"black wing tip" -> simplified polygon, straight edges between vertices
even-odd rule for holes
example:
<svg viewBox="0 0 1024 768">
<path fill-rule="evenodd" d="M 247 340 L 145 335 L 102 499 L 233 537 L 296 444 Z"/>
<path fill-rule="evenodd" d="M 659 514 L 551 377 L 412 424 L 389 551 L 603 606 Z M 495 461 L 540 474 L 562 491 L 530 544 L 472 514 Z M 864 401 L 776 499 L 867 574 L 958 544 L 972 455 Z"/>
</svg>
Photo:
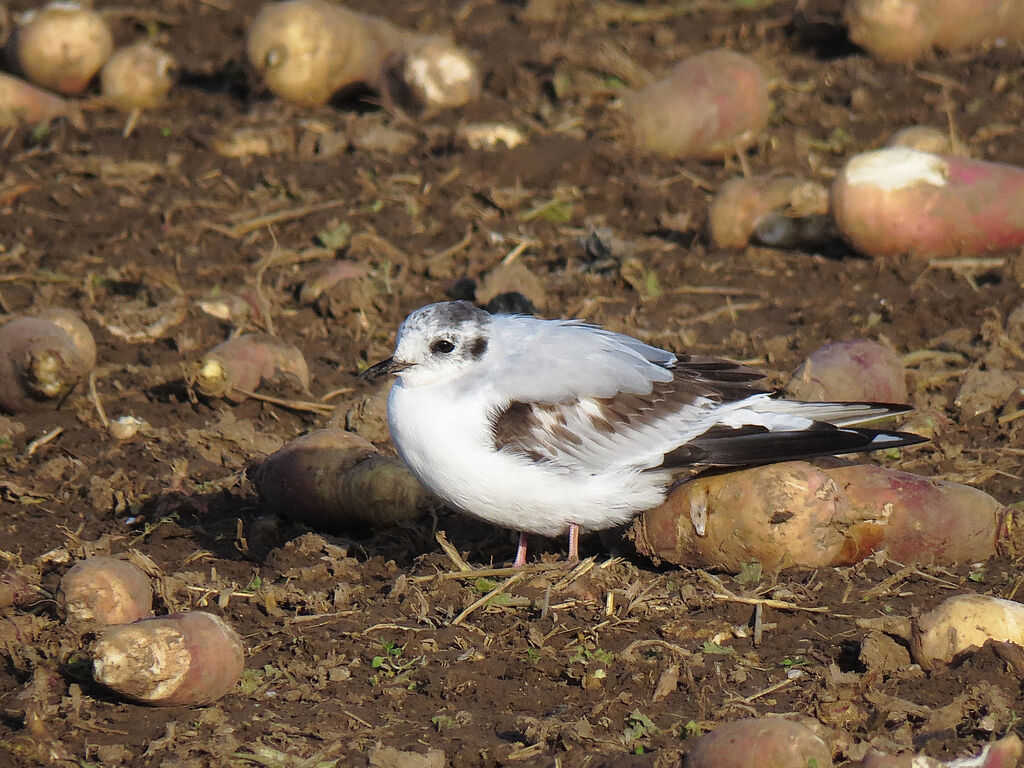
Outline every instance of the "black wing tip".
<svg viewBox="0 0 1024 768">
<path fill-rule="evenodd" d="M 789 432 L 747 431 L 741 434 L 726 435 L 727 429 L 703 439 L 698 438 L 665 454 L 662 464 L 654 469 L 661 470 L 698 465 L 729 467 L 743 467 L 853 453 L 862 453 L 906 447 L 928 442 L 928 438 L 910 432 L 853 427 L 837 427 L 820 423 L 822 428 Z"/>
</svg>

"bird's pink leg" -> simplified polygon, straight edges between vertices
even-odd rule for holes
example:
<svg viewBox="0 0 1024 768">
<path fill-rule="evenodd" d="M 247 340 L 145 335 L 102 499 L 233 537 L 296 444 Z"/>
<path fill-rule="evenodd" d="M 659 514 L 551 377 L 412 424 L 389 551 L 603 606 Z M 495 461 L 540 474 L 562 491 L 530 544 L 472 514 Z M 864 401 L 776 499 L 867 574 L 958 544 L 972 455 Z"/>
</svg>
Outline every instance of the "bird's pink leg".
<svg viewBox="0 0 1024 768">
<path fill-rule="evenodd" d="M 514 563 L 514 567 L 520 567 L 526 565 L 527 545 L 527 533 L 522 531 L 519 533 L 519 539 L 516 557 Z"/>
<path fill-rule="evenodd" d="M 568 537 L 568 562 L 576 562 L 580 560 L 578 551 L 579 539 L 579 526 L 575 523 L 571 523 L 569 528 Z"/>
</svg>

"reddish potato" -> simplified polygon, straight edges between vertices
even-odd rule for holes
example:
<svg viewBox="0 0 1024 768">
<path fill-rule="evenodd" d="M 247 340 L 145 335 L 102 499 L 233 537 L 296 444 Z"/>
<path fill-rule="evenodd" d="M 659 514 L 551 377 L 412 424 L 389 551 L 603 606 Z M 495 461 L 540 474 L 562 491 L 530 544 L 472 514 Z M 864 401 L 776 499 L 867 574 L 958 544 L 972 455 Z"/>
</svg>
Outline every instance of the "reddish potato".
<svg viewBox="0 0 1024 768">
<path fill-rule="evenodd" d="M 152 615 L 153 590 L 149 578 L 140 568 L 127 561 L 109 557 L 95 556 L 80 561 L 65 574 L 61 581 L 58 599 L 69 619 L 101 625 L 127 624 Z"/>
<path fill-rule="evenodd" d="M 833 211 L 839 230 L 856 250 L 870 256 L 882 257 L 909 254 L 925 258 L 957 255 L 968 256 L 995 250 L 1019 248 L 1024 242 L 1024 169 L 1011 166 L 896 147 L 863 153 L 852 158 L 837 177 L 832 188 Z"/>
<path fill-rule="evenodd" d="M 159 106 L 165 102 L 174 82 L 176 63 L 173 57 L 161 49 L 147 43 L 138 43 L 117 50 L 101 70 L 100 78 L 103 100 L 115 108 L 126 112 L 136 109 L 146 109 Z"/>
<path fill-rule="evenodd" d="M 294 103 L 311 106 L 326 104 L 335 93 L 359 84 L 378 90 L 387 90 L 389 77 L 404 78 L 404 88 L 424 106 L 443 107 L 460 106 L 478 94 L 481 80 L 477 67 L 467 52 L 441 38 L 427 38 L 396 27 L 383 19 L 359 13 L 323 0 L 288 0 L 264 6 L 249 29 L 247 48 L 250 62 L 275 94 Z"/>
<path fill-rule="evenodd" d="M 0 73 L 0 127 L 6 128 L 15 126 L 22 122 L 29 123 L 45 123 L 60 117 L 66 117 L 77 126 L 81 124 L 81 115 L 77 108 L 66 100 L 47 91 L 42 90 L 21 79 L 4 73 Z"/>
<path fill-rule="evenodd" d="M 93 647 L 93 676 L 97 681 L 119 694 L 140 703 L 157 706 L 200 705 L 213 702 L 235 687 L 244 669 L 244 649 L 238 634 L 227 622 L 215 615 L 203 612 L 186 612 L 108 627 Z"/>
<path fill-rule="evenodd" d="M 78 317 L 66 310 L 51 310 L 44 313 L 48 317 L 19 317 L 0 327 L 0 409 L 16 413 L 57 406 L 72 389 L 95 365 L 95 344 L 87 327 Z"/>
<path fill-rule="evenodd" d="M 258 390 L 261 383 L 283 378 L 289 383 L 300 386 L 303 391 L 307 391 L 310 383 L 310 376 L 306 362 L 300 350 L 295 347 L 267 334 L 255 333 L 233 337 L 210 350 L 201 362 L 196 378 L 197 387 L 202 394 L 212 397 L 221 397 L 238 403 L 248 398 L 247 392 Z"/>
<path fill-rule="evenodd" d="M 996 554 L 1013 554 L 1021 549 L 1020 515 L 977 489 L 871 465 L 817 467 L 805 462 L 787 462 L 697 478 L 675 487 L 663 504 L 640 515 L 632 529 L 638 552 L 687 566 L 713 566 L 737 573 L 745 562 L 756 559 L 769 571 L 790 567 L 821 567 L 853 564 L 881 550 L 900 563 L 954 564 L 988 559 Z"/>
<path fill-rule="evenodd" d="M 798 400 L 821 401 L 862 401 L 896 403 L 906 403 L 908 398 L 904 366 L 892 352 L 876 342 L 864 339 L 855 339 L 825 345 L 812 353 L 794 373 L 786 389 L 789 396 Z"/>
<path fill-rule="evenodd" d="M 977 46 L 985 42 L 1001 39 L 1012 42 L 1024 39 L 1024 2 L 1020 0 L 853 0 L 845 5 L 845 15 L 851 39 L 878 59 L 887 62 L 909 62 L 920 58 L 934 47 L 952 50 Z"/>
<path fill-rule="evenodd" d="M 65 94 L 76 94 L 83 91 L 111 54 L 113 47 L 112 35 L 103 18 L 95 11 L 71 2 L 52 2 L 40 9 L 24 14 L 9 44 L 9 52 L 27 78 L 40 86 Z"/>
<path fill-rule="evenodd" d="M 778 717 L 769 716 L 735 721 L 720 726 L 698 739 L 686 757 L 686 768 L 790 768 L 812 766 L 827 768 L 833 765 L 830 746 L 805 725 Z"/>
<path fill-rule="evenodd" d="M 666 78 L 623 97 L 621 105 L 623 120 L 632 143 L 641 150 L 668 157 L 683 158 L 721 159 L 749 147 L 767 124 L 770 108 L 767 85 L 759 66 L 745 55 L 718 48 L 681 61 Z"/>
<path fill-rule="evenodd" d="M 718 248 L 741 248 L 747 245 L 767 217 L 774 215 L 793 220 L 812 216 L 825 217 L 828 213 L 828 191 L 817 182 L 791 177 L 755 176 L 732 179 L 722 186 L 710 205 L 708 225 L 712 244 Z"/>
<path fill-rule="evenodd" d="M 348 527 L 393 525 L 417 519 L 427 509 L 430 495 L 400 460 L 379 455 L 373 444 L 356 435 L 337 428 L 329 428 L 312 432 L 289 443 L 266 459 L 258 471 L 255 481 L 261 495 L 271 508 L 288 517 L 320 529 L 335 529 Z"/>
</svg>

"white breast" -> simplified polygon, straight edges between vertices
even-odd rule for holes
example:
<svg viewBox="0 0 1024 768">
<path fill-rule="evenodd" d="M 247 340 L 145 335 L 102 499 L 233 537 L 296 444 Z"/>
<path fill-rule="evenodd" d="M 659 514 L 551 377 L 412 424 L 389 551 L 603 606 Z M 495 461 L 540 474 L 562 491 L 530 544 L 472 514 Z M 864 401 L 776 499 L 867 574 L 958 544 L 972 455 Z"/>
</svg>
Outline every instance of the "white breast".
<svg viewBox="0 0 1024 768">
<path fill-rule="evenodd" d="M 393 387 L 388 406 L 389 427 L 398 453 L 424 485 L 452 507 L 504 527 L 549 536 L 561 535 L 574 522 L 584 529 L 598 530 L 625 522 L 641 511 L 659 504 L 664 499 L 667 476 L 626 470 L 601 473 L 576 472 L 554 464 L 538 464 L 518 454 L 495 451 L 484 395 L 452 397 L 451 389 L 431 386 L 404 387 L 400 381 Z"/>
</svg>

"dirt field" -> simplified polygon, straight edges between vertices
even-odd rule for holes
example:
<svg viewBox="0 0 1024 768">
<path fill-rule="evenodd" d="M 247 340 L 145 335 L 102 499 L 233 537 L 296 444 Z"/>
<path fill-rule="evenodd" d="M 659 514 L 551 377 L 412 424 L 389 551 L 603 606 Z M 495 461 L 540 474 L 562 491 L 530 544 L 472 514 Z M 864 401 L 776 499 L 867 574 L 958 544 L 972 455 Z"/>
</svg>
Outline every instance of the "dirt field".
<svg viewBox="0 0 1024 768">
<path fill-rule="evenodd" d="M 525 576 L 465 574 L 437 543 L 441 532 L 474 569 L 509 565 L 515 535 L 440 509 L 415 523 L 373 531 L 310 531 L 264 510 L 247 473 L 269 453 L 312 428 L 346 421 L 389 452 L 379 395 L 357 419 L 353 408 L 378 389 L 355 378 L 359 368 L 388 356 L 398 322 L 416 306 L 454 296 L 480 300 L 517 289 L 546 317 L 584 317 L 667 348 L 729 357 L 763 367 L 779 384 L 815 347 L 834 339 L 873 337 L 907 357 L 913 404 L 937 427 L 931 443 L 875 460 L 914 472 L 973 484 L 1009 504 L 1021 504 L 1022 429 L 1020 390 L 972 416 L 956 402 L 967 372 L 1001 366 L 1021 382 L 1024 360 L 1003 343 L 1007 315 L 1021 302 L 1024 271 L 1019 253 L 958 262 L 872 261 L 836 242 L 818 252 L 710 249 L 704 229 L 708 201 L 722 182 L 743 173 L 740 162 L 676 162 L 634 156 L 605 136 L 601 120 L 617 93 L 708 47 L 726 46 L 757 58 L 772 79 L 773 117 L 762 141 L 743 159 L 750 171 L 800 174 L 827 182 L 850 154 L 882 145 L 896 129 L 917 123 L 954 131 L 975 156 L 1024 166 L 1024 55 L 1014 46 L 935 56 L 911 67 L 878 65 L 847 41 L 836 2 L 523 2 L 353 3 L 423 31 L 446 31 L 486 56 L 484 94 L 464 110 L 423 117 L 384 110 L 365 96 L 310 110 L 286 105 L 263 91 L 244 63 L 244 31 L 261 4 L 255 0 L 165 0 L 127 5 L 102 1 L 121 43 L 151 34 L 178 58 L 182 78 L 169 103 L 126 127 L 125 115 L 87 109 L 82 130 L 63 123 L 8 131 L 0 145 L 0 309 L 6 316 L 56 304 L 81 310 L 99 342 L 94 396 L 81 384 L 58 410 L 0 419 L 0 504 L 4 557 L 39 567 L 50 595 L 73 558 L 134 551 L 158 579 L 157 612 L 208 609 L 226 617 L 245 638 L 247 668 L 239 689 L 206 708 L 150 708 L 124 703 L 92 683 L 80 649 L 89 641 L 62 624 L 53 599 L 0 615 L 0 756 L 4 766 L 553 766 L 678 766 L 697 735 L 727 721 L 773 712 L 811 718 L 832 741 L 836 764 L 858 764 L 869 747 L 952 758 L 1020 727 L 1024 704 L 1019 677 L 989 648 L 929 674 L 909 664 L 904 646 L 867 635 L 855 618 L 910 615 L 962 590 L 1019 597 L 1019 562 L 999 559 L 952 568 L 904 567 L 880 557 L 858 567 L 764 575 L 748 580 L 653 564 L 613 537 L 585 536 L 580 567 L 566 565 L 563 541 L 541 541 Z M 238 328 L 271 330 L 303 349 L 313 374 L 312 401 L 329 394 L 334 414 L 251 400 L 236 405 L 198 397 L 186 378 L 204 352 Z M 340 247 L 365 269 L 309 305 L 299 301 L 300 285 Z M 458 137 L 458 126 L 488 120 L 508 122 L 529 138 L 515 150 L 472 150 Z M 137 435 L 119 443 L 102 420 L 127 414 L 145 421 Z M 761 642 L 753 642 L 753 605 L 728 599 L 774 597 L 790 608 L 764 607 Z M 243 136 L 257 136 L 273 153 L 224 156 Z M 250 313 L 225 320 L 210 314 L 242 294 Z M 378 746 L 437 756 L 398 763 Z"/>
</svg>

